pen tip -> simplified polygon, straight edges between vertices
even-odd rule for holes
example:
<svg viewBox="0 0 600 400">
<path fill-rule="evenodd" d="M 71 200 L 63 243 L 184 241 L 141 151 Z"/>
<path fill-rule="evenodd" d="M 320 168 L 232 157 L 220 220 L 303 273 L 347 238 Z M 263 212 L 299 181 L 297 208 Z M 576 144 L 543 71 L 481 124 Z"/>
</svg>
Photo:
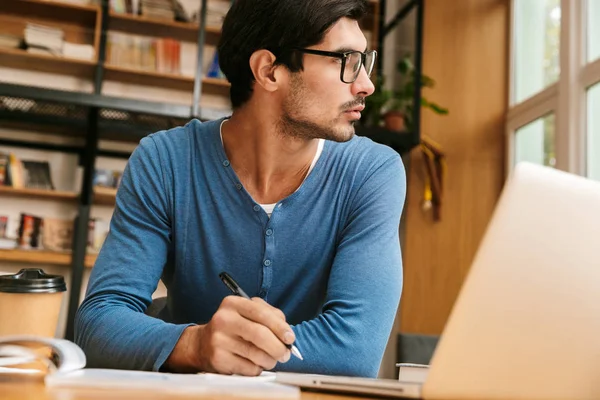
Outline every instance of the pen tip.
<svg viewBox="0 0 600 400">
<path fill-rule="evenodd" d="M 291 351 L 293 355 L 294 355 L 301 360 L 303 360 L 303 357 L 299 350 L 295 347 L 297 346 L 292 346 L 292 347 Z"/>
</svg>

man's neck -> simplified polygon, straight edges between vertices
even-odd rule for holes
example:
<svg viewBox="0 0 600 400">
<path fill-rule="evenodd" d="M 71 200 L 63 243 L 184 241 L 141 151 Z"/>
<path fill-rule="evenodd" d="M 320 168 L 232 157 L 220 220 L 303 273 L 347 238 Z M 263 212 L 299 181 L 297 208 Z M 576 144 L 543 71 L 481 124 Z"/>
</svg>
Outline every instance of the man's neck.
<svg viewBox="0 0 600 400">
<path fill-rule="evenodd" d="M 318 141 L 314 140 L 301 139 L 287 136 L 278 131 L 276 117 L 254 109 L 249 104 L 240 109 L 235 111 L 231 119 L 223 124 L 222 133 L 224 148 L 234 170 L 240 179 L 245 188 L 258 203 L 274 203 L 292 194 L 303 182 L 317 151 Z"/>
</svg>

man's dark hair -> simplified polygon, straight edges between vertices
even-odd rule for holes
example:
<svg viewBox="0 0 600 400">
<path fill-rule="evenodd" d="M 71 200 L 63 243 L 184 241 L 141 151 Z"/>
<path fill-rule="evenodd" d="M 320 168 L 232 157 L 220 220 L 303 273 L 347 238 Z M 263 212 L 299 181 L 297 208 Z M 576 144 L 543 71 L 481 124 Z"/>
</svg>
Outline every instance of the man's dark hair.
<svg viewBox="0 0 600 400">
<path fill-rule="evenodd" d="M 236 0 L 224 20 L 221 37 L 218 47 L 218 53 L 220 68 L 231 83 L 230 91 L 232 105 L 235 109 L 250 100 L 254 78 L 249 65 L 250 56 L 257 50 L 266 49 L 275 55 L 277 64 L 285 65 L 291 72 L 299 72 L 302 68 L 302 55 L 292 49 L 312 46 L 321 42 L 332 25 L 340 19 L 345 17 L 359 21 L 367 11 L 366 0 Z"/>
</svg>

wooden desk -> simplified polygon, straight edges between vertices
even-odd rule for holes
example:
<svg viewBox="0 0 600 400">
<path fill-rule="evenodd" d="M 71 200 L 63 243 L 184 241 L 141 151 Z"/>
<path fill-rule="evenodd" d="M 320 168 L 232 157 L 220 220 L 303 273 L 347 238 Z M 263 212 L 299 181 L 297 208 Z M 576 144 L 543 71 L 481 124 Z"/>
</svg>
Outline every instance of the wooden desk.
<svg viewBox="0 0 600 400">
<path fill-rule="evenodd" d="M 136 399 L 155 400 L 169 400 L 186 399 L 209 400 L 229 400 L 238 399 L 237 397 L 208 396 L 188 395 L 181 395 L 169 393 L 159 393 L 150 391 L 138 390 L 113 390 L 109 389 L 103 390 L 56 388 L 46 390 L 42 380 L 38 379 L 33 380 L 29 378 L 16 380 L 5 377 L 0 377 L 0 398 L 3 400 L 103 400 L 107 399 L 116 400 L 132 400 Z M 369 399 L 365 397 L 354 396 L 350 397 L 330 394 L 311 392 L 302 392 L 300 400 L 352 400 Z M 240 397 L 239 399 L 249 399 L 248 397 Z"/>
</svg>

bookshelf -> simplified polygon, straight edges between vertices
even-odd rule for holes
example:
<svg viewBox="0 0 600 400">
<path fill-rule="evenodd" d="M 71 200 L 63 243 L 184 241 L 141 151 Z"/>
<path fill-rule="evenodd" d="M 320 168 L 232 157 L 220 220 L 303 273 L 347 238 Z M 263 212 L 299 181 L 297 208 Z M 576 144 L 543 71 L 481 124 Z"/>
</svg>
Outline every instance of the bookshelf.
<svg viewBox="0 0 600 400">
<path fill-rule="evenodd" d="M 57 252 L 41 250 L 30 250 L 14 249 L 8 250 L 0 249 L 0 261 L 20 263 L 43 264 L 69 266 L 72 260 L 72 255 L 68 252 Z M 86 254 L 84 265 L 87 268 L 92 268 L 98 255 L 95 254 Z"/>
<path fill-rule="evenodd" d="M 0 2 L 0 33 L 20 37 L 29 23 L 59 29 L 63 32 L 65 42 L 73 44 L 87 44 L 93 47 L 94 55 L 90 61 L 95 65 L 98 61 L 99 47 L 101 30 L 102 14 L 98 5 L 85 5 L 47 0 L 13 0 Z M 28 69 L 26 64 L 22 64 L 16 68 Z M 39 66 L 30 63 L 34 70 L 39 70 Z M 61 73 L 71 73 L 70 69 Z M 50 62 L 47 58 L 44 62 Z M 23 53 L 29 54 L 24 50 Z"/>
</svg>

